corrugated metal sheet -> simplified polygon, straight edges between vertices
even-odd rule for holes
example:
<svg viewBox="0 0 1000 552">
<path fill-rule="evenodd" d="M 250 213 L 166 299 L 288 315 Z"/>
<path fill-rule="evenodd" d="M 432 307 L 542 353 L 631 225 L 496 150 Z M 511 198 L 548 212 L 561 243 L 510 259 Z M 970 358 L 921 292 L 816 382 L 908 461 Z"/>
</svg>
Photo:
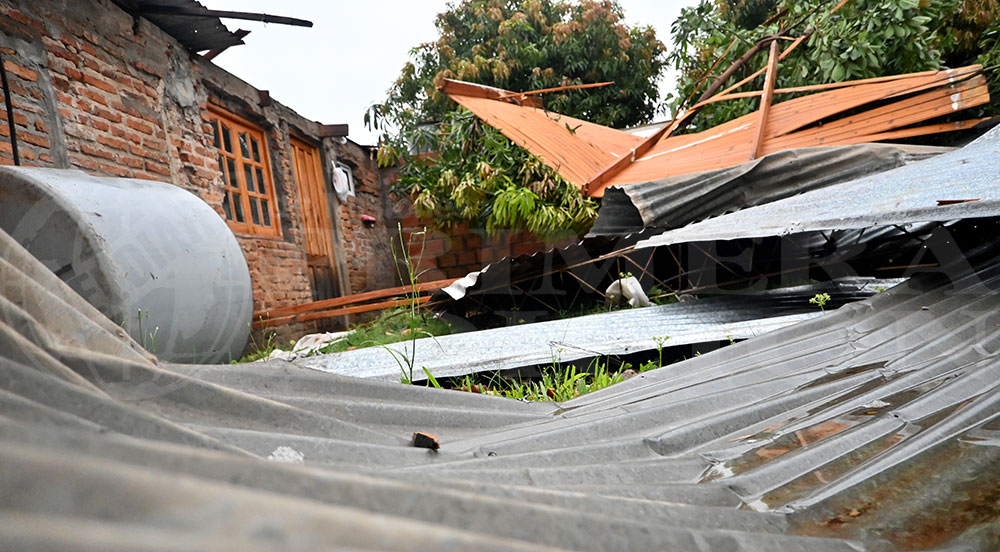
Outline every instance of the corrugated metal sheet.
<svg viewBox="0 0 1000 552">
<path fill-rule="evenodd" d="M 606 187 L 648 181 L 734 166 L 759 156 L 797 148 L 855 144 L 964 129 L 981 121 L 975 120 L 915 128 L 911 125 L 988 103 L 989 93 L 981 66 L 974 66 L 847 82 L 839 89 L 827 90 L 777 103 L 768 110 L 766 124 L 758 142 L 759 112 L 749 114 L 698 133 L 672 136 L 667 133 L 650 142 L 626 132 L 607 129 L 528 106 L 510 104 L 511 92 L 499 98 L 468 94 L 466 90 L 476 85 L 448 80 L 441 88 L 450 97 L 538 157 L 591 197 L 603 197 Z"/>
<path fill-rule="evenodd" d="M 1000 381 L 1000 263 L 969 260 L 979 271 L 945 282 L 940 275 L 920 277 L 874 297 L 792 326 L 668 367 L 561 405 L 536 404 L 326 374 L 285 364 L 201 366 L 156 365 L 35 261 L 0 233 L 0 512 L 0 549 L 161 550 L 283 549 L 408 550 L 872 550 L 933 548 L 994 550 L 1000 542 L 996 511 Z M 442 445 L 437 452 L 408 446 L 411 431 L 435 431 Z"/>
<path fill-rule="evenodd" d="M 617 235 L 649 228 L 678 228 L 695 221 L 784 198 L 891 169 L 949 151 L 949 148 L 879 144 L 865 144 L 849 146 L 806 148 L 779 152 L 734 167 L 634 184 L 611 187 L 606 190 L 598 216 L 588 235 Z"/>
<path fill-rule="evenodd" d="M 981 68 L 971 66 L 933 73 L 915 74 L 897 80 L 865 84 L 799 97 L 772 105 L 761 147 L 762 154 L 771 154 L 780 150 L 828 145 L 847 145 L 881 140 L 879 134 L 894 128 L 900 128 L 989 102 L 989 94 L 982 75 L 961 81 Z M 751 159 L 759 111 L 695 134 L 664 137 L 647 153 L 609 180 L 606 185 L 642 182 L 739 164 Z M 836 116 L 848 110 L 887 99 L 895 101 L 867 111 L 820 124 L 814 124 L 827 117 Z"/>
<path fill-rule="evenodd" d="M 157 13 L 143 13 L 142 16 L 175 38 L 190 51 L 197 52 L 213 49 L 222 49 L 244 43 L 241 38 L 227 28 L 218 17 L 181 15 Z M 195 0 L 115 0 L 116 4 L 129 12 L 134 5 L 141 13 L 143 6 L 153 6 L 198 11 L 207 11 L 204 5 Z"/>
<path fill-rule="evenodd" d="M 670 231 L 639 243 L 637 248 L 689 242 L 781 235 L 820 230 L 850 229 L 933 221 L 944 221 L 1000 215 L 1000 127 L 993 129 L 963 148 L 929 159 L 852 181 L 805 193 L 764 205 L 753 207 Z M 940 204 L 940 201 L 964 201 L 959 203 Z"/>
<path fill-rule="evenodd" d="M 415 382 L 427 379 L 420 368 L 425 367 L 437 378 L 460 376 L 476 372 L 509 370 L 542 364 L 567 363 L 580 359 L 608 355 L 622 355 L 655 350 L 657 346 L 655 339 L 669 336 L 668 347 L 749 338 L 819 315 L 818 310 L 807 301 L 817 293 L 828 292 L 832 297 L 832 307 L 873 295 L 877 289 L 891 286 L 893 282 L 868 279 L 852 279 L 840 283 L 782 289 L 758 294 L 708 298 L 660 306 L 619 310 L 598 314 L 420 339 L 416 340 L 413 361 Z M 304 358 L 294 362 L 300 365 L 325 372 L 359 377 L 399 380 L 402 373 L 396 358 L 408 357 L 414 346 L 410 341 L 386 345 L 392 353 L 381 347 L 371 347 Z"/>
<path fill-rule="evenodd" d="M 618 130 L 533 107 L 516 105 L 509 102 L 458 94 L 450 91 L 447 85 L 452 81 L 446 81 L 443 91 L 449 94 L 460 105 L 468 109 L 503 133 L 517 144 L 527 149 L 551 166 L 567 181 L 581 185 L 590 177 L 640 143 L 642 138 Z"/>
</svg>

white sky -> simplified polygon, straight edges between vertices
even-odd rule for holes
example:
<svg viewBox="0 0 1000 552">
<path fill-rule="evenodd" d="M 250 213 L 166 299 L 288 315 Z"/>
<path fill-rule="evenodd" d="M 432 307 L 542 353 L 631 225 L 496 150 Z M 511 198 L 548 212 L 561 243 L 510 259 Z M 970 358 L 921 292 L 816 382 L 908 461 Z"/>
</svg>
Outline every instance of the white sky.
<svg viewBox="0 0 1000 552">
<path fill-rule="evenodd" d="M 294 17 L 313 21 L 314 27 L 306 28 L 228 19 L 222 20 L 230 30 L 245 29 L 252 31 L 244 40 L 247 44 L 231 48 L 214 59 L 217 64 L 256 87 L 270 92 L 271 97 L 308 118 L 327 124 L 349 123 L 351 140 L 363 144 L 374 144 L 378 136 L 364 127 L 363 116 L 369 105 L 382 100 L 407 60 L 412 47 L 437 39 L 434 23 L 436 14 L 446 9 L 446 0 L 288 0 L 282 3 L 271 0 L 200 0 L 210 9 L 253 12 Z M 698 0 L 620 0 L 628 25 L 653 25 L 661 42 L 670 47 L 670 26 L 682 7 L 696 4 Z M 660 83 L 661 95 L 673 88 L 673 75 L 666 75 Z"/>
</svg>

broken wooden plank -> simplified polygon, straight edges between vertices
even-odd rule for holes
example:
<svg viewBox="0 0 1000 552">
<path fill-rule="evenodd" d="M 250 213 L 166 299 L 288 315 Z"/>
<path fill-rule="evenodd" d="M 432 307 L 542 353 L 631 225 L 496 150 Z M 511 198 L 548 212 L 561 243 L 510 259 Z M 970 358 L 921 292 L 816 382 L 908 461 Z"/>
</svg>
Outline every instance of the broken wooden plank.
<svg viewBox="0 0 1000 552">
<path fill-rule="evenodd" d="M 412 304 L 422 305 L 431 300 L 431 296 L 422 296 L 412 300 L 408 298 L 391 300 L 382 302 L 341 308 L 316 312 L 310 312 L 273 318 L 259 318 L 254 320 L 253 325 L 254 330 L 300 322 L 306 322 L 325 319 L 340 316 L 383 310 Z"/>
<path fill-rule="evenodd" d="M 332 308 L 347 305 L 366 302 L 371 300 L 408 294 L 413 292 L 413 286 L 407 285 L 328 299 L 301 304 L 288 307 L 283 307 L 256 312 L 253 316 L 254 320 L 274 318 Z M 448 279 L 419 283 L 415 286 L 418 293 L 438 290 L 446 287 L 458 279 Z"/>
<path fill-rule="evenodd" d="M 770 46 L 769 57 L 763 92 L 759 109 L 759 116 L 756 128 L 756 133 L 751 150 L 750 160 L 756 159 L 760 155 L 763 139 L 766 129 L 772 101 L 776 79 L 778 60 L 778 45 L 777 41 L 773 41 Z"/>
<path fill-rule="evenodd" d="M 569 85 L 554 87 L 523 92 L 509 92 L 501 95 L 498 99 L 503 99 L 516 98 L 522 100 L 528 96 L 561 91 L 602 87 L 614 84 L 613 80 L 607 82 L 573 85 Z"/>
</svg>

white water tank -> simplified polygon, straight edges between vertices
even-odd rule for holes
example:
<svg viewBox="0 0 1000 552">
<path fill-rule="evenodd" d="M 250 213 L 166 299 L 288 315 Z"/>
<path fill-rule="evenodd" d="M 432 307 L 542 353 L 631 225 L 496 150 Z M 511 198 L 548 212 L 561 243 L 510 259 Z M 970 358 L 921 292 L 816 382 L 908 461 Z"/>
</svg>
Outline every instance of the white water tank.
<svg viewBox="0 0 1000 552">
<path fill-rule="evenodd" d="M 148 180 L 94 177 L 75 170 L 15 167 L 0 167 L 0 226 L 93 306 L 126 329 L 137 342 L 164 361 L 191 363 L 217 363 L 239 358 L 247 342 L 252 314 L 252 294 L 249 271 L 240 246 L 224 220 L 198 196 L 172 185 Z"/>
</svg>

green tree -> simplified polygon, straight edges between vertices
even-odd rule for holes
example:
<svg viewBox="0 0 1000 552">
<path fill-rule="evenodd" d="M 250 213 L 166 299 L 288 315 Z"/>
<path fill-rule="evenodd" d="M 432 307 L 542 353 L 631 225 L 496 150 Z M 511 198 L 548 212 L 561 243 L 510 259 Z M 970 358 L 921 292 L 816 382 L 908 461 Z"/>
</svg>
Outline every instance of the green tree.
<svg viewBox="0 0 1000 552">
<path fill-rule="evenodd" d="M 537 231 L 569 228 L 579 232 L 586 230 L 596 215 L 596 203 L 582 196 L 578 189 L 494 129 L 482 123 L 436 89 L 444 79 L 451 78 L 518 91 L 609 81 L 616 83 L 609 87 L 551 93 L 544 97 L 546 109 L 610 126 L 628 126 L 651 120 L 658 106 L 657 80 L 665 64 L 665 49 L 651 27 L 637 28 L 624 25 L 622 9 L 615 1 L 501 0 L 466 0 L 437 16 L 438 41 L 416 47 L 384 102 L 372 106 L 366 115 L 368 126 L 384 131 L 379 160 L 384 165 L 401 163 L 401 176 L 395 188 L 413 197 L 417 213 L 441 227 L 460 221 L 470 221 L 490 229 L 526 229 Z"/>
<path fill-rule="evenodd" d="M 696 90 L 702 80 L 710 82 L 759 39 L 796 23 L 791 36 L 811 32 L 809 39 L 781 62 L 776 85 L 780 88 L 867 78 L 879 76 L 939 69 L 947 65 L 979 62 L 994 65 L 986 56 L 997 44 L 987 45 L 989 24 L 996 27 L 997 0 L 850 0 L 834 13 L 829 13 L 837 3 L 830 0 L 703 0 L 698 6 L 684 9 L 672 27 L 674 46 L 668 59 L 680 75 L 676 94 L 667 100 L 673 110 L 693 102 L 701 92 Z M 715 103 L 704 107 L 688 127 L 688 131 L 702 130 L 756 110 L 759 99 L 749 98 Z M 765 49 L 735 74 L 730 84 L 741 80 L 766 63 L 767 53 Z M 742 90 L 759 89 L 764 85 L 762 76 L 744 86 Z M 713 64 L 721 55 L 722 61 L 712 70 Z M 726 52 L 733 39 L 738 43 Z"/>
</svg>

